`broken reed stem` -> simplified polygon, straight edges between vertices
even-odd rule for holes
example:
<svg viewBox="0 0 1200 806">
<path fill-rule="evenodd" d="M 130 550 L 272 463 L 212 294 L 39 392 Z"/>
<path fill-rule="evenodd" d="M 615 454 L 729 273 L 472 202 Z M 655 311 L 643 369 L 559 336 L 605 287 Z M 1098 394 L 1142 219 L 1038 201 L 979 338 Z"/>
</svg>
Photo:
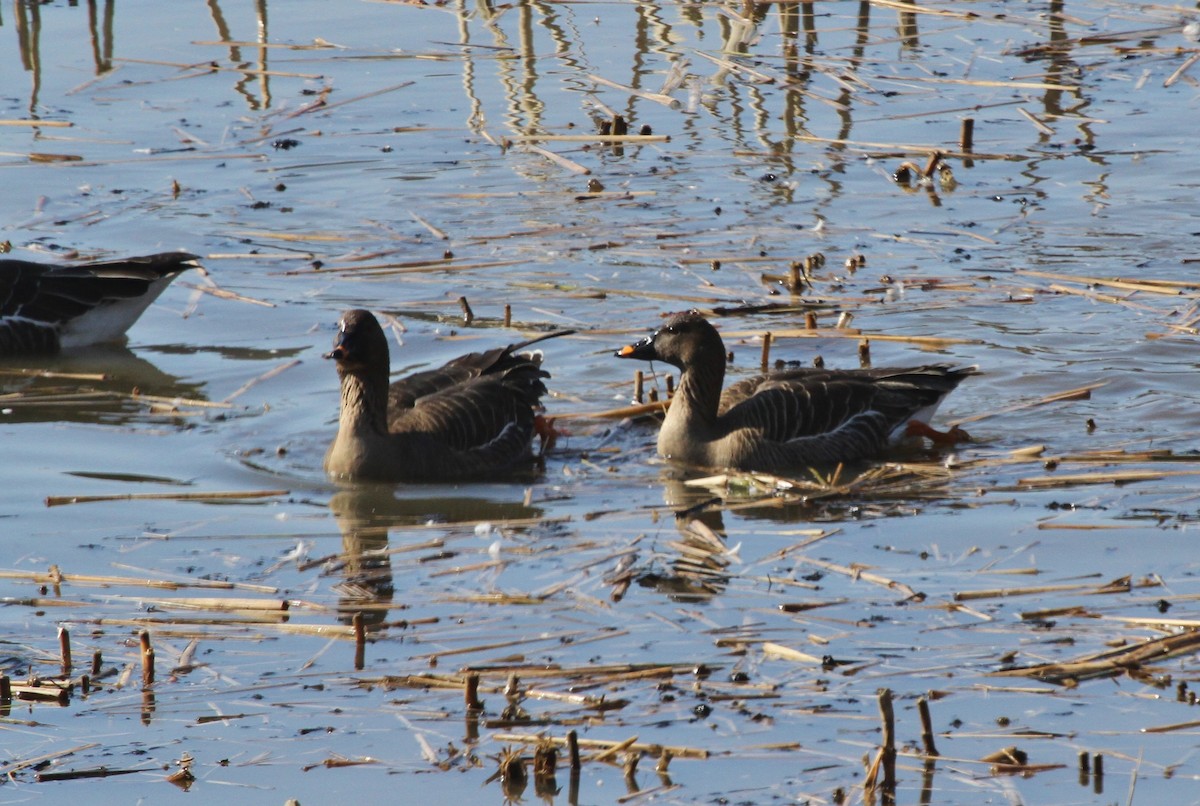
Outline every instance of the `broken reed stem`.
<svg viewBox="0 0 1200 806">
<path fill-rule="evenodd" d="M 893 705 L 893 694 L 890 689 L 884 688 L 879 691 L 879 706 L 882 723 L 882 762 L 884 774 L 883 787 L 885 793 L 893 793 L 896 785 L 895 769 L 896 757 L 895 737 L 894 733 L 895 725 Z"/>
<path fill-rule="evenodd" d="M 139 639 L 141 648 L 142 672 L 142 681 L 145 688 L 153 685 L 155 677 L 155 652 L 151 644 L 150 635 L 148 631 L 144 630 L 139 633 Z"/>
<path fill-rule="evenodd" d="M 918 697 L 917 704 L 922 732 L 922 742 L 926 756 L 935 756 L 939 755 L 935 744 L 934 735 L 932 727 L 930 711 L 927 699 L 924 697 Z"/>
<path fill-rule="evenodd" d="M 569 757 L 570 770 L 574 773 L 578 772 L 581 767 L 577 732 L 572 730 L 567 733 L 566 741 Z M 7 682 L 7 676 L 3 679 Z"/>
<path fill-rule="evenodd" d="M 503 326 L 507 328 L 511 327 L 512 317 L 512 313 L 511 304 L 506 303 L 504 306 L 503 322 Z"/>
<path fill-rule="evenodd" d="M 464 325 L 470 325 L 474 320 L 475 316 L 469 302 L 465 296 L 459 296 L 458 302 L 462 311 Z"/>
<path fill-rule="evenodd" d="M 961 123 L 960 136 L 960 150 L 963 152 L 971 152 L 973 149 L 974 118 L 964 118 Z"/>
<path fill-rule="evenodd" d="M 91 675 L 94 679 L 100 677 L 102 669 L 102 654 L 100 650 L 97 650 L 93 653 L 91 665 Z"/>
<path fill-rule="evenodd" d="M 69 630 L 60 626 L 58 633 L 60 648 L 62 675 L 69 678 L 72 668 L 70 637 Z"/>
<path fill-rule="evenodd" d="M 355 613 L 352 618 L 355 640 L 355 645 L 354 666 L 356 670 L 362 670 L 365 663 L 365 630 L 363 613 L 361 611 Z"/>
<path fill-rule="evenodd" d="M 198 492 L 140 493 L 82 496 L 46 496 L 45 506 L 50 507 L 73 504 L 113 501 L 136 500 L 211 500 L 250 499 L 280 496 L 289 494 L 289 490 L 261 490 L 257 491 L 222 491 Z"/>
<path fill-rule="evenodd" d="M 642 370 L 636 370 L 634 378 L 634 394 L 633 399 L 638 404 L 642 404 L 644 401 L 644 374 Z"/>
<path fill-rule="evenodd" d="M 478 691 L 480 680 L 480 676 L 478 672 L 471 672 L 466 677 L 464 691 L 465 701 L 466 707 L 469 713 L 475 713 L 483 711 L 484 707 L 483 703 L 478 699 Z"/>
<path fill-rule="evenodd" d="M 761 358 L 760 364 L 762 373 L 767 373 L 769 366 L 769 360 L 772 338 L 771 332 L 766 332 L 763 336 Z"/>
</svg>

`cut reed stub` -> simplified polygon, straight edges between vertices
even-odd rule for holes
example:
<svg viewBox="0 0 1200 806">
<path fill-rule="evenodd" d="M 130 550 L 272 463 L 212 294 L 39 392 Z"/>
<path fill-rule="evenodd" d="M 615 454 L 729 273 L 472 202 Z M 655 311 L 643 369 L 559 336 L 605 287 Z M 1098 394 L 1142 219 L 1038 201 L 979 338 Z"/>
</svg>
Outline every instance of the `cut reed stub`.
<svg viewBox="0 0 1200 806">
<path fill-rule="evenodd" d="M 364 619 L 362 612 L 356 612 L 352 618 L 355 640 L 355 645 L 354 666 L 356 670 L 363 670 L 365 663 L 365 645 L 366 641 Z"/>
<path fill-rule="evenodd" d="M 62 676 L 66 677 L 70 677 L 72 666 L 70 638 L 70 633 L 66 628 L 60 627 L 58 631 L 58 635 L 60 646 Z"/>
<path fill-rule="evenodd" d="M 141 649 L 142 677 L 143 686 L 149 687 L 155 682 L 155 652 L 151 644 L 150 636 L 149 632 L 143 630 L 139 635 L 139 640 Z"/>
<path fill-rule="evenodd" d="M 480 680 L 480 675 L 476 672 L 471 672 L 466 676 L 464 690 L 464 694 L 465 704 L 468 712 L 480 712 L 484 710 L 484 703 L 478 698 L 478 691 Z"/>
<path fill-rule="evenodd" d="M 973 151 L 973 142 L 974 126 L 975 122 L 973 118 L 965 118 L 961 121 L 960 134 L 960 150 L 966 153 Z"/>
</svg>

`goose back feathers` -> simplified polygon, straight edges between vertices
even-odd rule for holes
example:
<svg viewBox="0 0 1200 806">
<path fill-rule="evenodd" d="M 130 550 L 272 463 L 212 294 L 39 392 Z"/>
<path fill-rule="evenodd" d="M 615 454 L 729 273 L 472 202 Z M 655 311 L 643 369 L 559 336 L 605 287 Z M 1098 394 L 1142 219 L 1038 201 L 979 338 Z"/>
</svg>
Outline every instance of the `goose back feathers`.
<svg viewBox="0 0 1200 806">
<path fill-rule="evenodd" d="M 327 474 L 342 480 L 399 481 L 450 480 L 501 475 L 528 460 L 541 396 L 547 392 L 543 381 L 550 376 L 541 366 L 541 354 L 519 351 L 539 341 L 569 333 L 564 331 L 547 334 L 510 346 L 459 356 L 438 369 L 419 372 L 388 385 L 389 351 L 386 337 L 376 318 L 367 310 L 352 310 L 342 316 L 333 350 L 326 356 L 335 360 L 341 383 L 341 409 L 338 432 L 326 455 L 324 465 Z"/>
<path fill-rule="evenodd" d="M 121 259 L 57 266 L 16 259 L 0 259 L 0 356 L 52 354 L 60 350 L 118 340 L 181 271 L 199 266 L 197 255 L 174 252 Z"/>
<path fill-rule="evenodd" d="M 663 457 L 695 465 L 768 471 L 782 468 L 860 460 L 877 456 L 892 442 L 904 436 L 911 421 L 927 422 L 944 397 L 976 369 L 939 364 L 904 368 L 880 368 L 856 370 L 795 369 L 744 379 L 723 390 L 726 356 L 722 340 L 714 327 L 694 311 L 674 316 L 654 334 L 617 352 L 618 357 L 665 361 L 681 370 L 679 384 L 660 430 L 657 449 Z"/>
</svg>

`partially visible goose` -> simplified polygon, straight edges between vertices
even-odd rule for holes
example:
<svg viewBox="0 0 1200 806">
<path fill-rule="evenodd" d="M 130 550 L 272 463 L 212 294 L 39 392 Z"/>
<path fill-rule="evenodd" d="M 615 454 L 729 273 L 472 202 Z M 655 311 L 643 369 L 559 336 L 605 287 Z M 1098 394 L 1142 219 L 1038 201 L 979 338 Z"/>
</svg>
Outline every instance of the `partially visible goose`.
<svg viewBox="0 0 1200 806">
<path fill-rule="evenodd" d="M 185 270 L 198 267 L 198 256 L 181 251 L 144 256 L 69 265 L 50 265 L 18 259 L 0 259 L 0 356 L 52 354 L 61 350 L 118 340 L 175 277 Z"/>
<path fill-rule="evenodd" d="M 348 310 L 340 320 L 333 348 L 326 356 L 335 360 L 341 383 L 341 408 L 338 433 L 326 454 L 323 467 L 333 479 L 389 482 L 463 479 L 499 476 L 529 460 L 531 441 L 538 424 L 536 412 L 548 373 L 541 369 L 541 354 L 516 352 L 542 340 L 570 333 L 565 331 L 546 334 L 518 344 L 460 356 L 440 368 L 414 374 L 388 385 L 390 360 L 387 339 L 376 318 L 368 310 Z"/>
<path fill-rule="evenodd" d="M 768 471 L 817 464 L 830 464 L 876 457 L 892 442 L 909 435 L 944 437 L 926 424 L 944 397 L 976 369 L 942 365 L 854 370 L 796 369 L 747 378 L 722 391 L 726 361 L 725 347 L 716 329 L 694 310 L 675 315 L 654 334 L 615 353 L 618 357 L 662 361 L 681 369 L 680 380 L 658 436 L 658 452 L 665 458 L 695 465 Z M 948 435 L 952 442 L 968 438 L 960 429 Z"/>
</svg>

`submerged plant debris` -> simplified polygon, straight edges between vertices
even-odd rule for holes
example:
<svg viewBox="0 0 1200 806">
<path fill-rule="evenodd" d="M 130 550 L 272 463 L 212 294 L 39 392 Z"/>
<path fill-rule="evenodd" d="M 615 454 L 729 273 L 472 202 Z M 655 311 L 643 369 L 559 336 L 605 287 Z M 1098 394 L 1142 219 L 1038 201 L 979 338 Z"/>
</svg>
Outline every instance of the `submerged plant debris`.
<svg viewBox="0 0 1200 806">
<path fill-rule="evenodd" d="M 1194 271 L 1194 155 L 1178 117 L 1195 100 L 1200 19 L 1192 9 L 1140 3 L 1021 6 L 1002 2 L 428 4 L 300 1 L 288 5 L 16 3 L 0 21 L 0 47 L 17 67 L 0 106 L 1 251 L 44 261 L 182 248 L 204 255 L 205 273 L 172 286 L 131 331 L 128 344 L 0 367 L 3 652 L 0 656 L 1 793 L 14 802 L 123 802 L 395 800 L 576 803 L 1189 802 L 1195 789 L 1200 571 L 1191 542 L 1200 514 L 1196 364 L 1200 287 Z M 787 366 L 978 365 L 934 420 L 971 436 L 956 446 L 908 445 L 875 462 L 767 474 L 672 466 L 654 455 L 655 428 L 674 391 L 674 368 L 649 364 L 634 375 L 612 352 L 687 307 L 720 326 L 732 379 Z M 369 306 L 386 325 L 397 373 L 561 328 L 577 334 L 543 344 L 554 444 L 526 475 L 472 484 L 334 488 L 319 471 L 338 408 L 337 380 L 324 355 L 341 309 Z"/>
</svg>

